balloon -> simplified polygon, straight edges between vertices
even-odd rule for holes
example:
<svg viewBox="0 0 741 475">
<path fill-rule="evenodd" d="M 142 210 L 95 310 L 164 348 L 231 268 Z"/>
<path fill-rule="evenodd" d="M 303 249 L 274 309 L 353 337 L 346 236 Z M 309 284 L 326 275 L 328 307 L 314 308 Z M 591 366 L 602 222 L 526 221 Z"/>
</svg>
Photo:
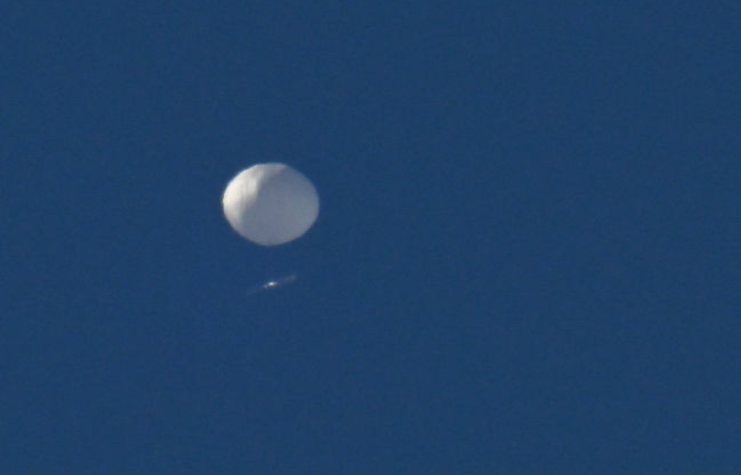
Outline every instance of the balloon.
<svg viewBox="0 0 741 475">
<path fill-rule="evenodd" d="M 241 172 L 228 183 L 223 196 L 223 207 L 226 218 L 234 230 L 245 238 L 259 245 L 268 246 L 280 245 L 294 240 L 302 236 L 313 224 L 318 216 L 319 200 L 315 187 L 303 174 L 285 164 L 277 163 L 269 163 L 255 165 Z"/>
</svg>

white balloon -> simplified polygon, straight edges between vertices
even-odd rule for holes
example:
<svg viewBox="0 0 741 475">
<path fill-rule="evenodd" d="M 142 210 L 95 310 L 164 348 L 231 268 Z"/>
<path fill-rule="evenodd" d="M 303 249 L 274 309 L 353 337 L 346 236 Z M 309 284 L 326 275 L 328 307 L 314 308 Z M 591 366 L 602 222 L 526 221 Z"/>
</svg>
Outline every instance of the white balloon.
<svg viewBox="0 0 741 475">
<path fill-rule="evenodd" d="M 234 230 L 247 239 L 259 245 L 268 246 L 280 245 L 294 240 L 302 236 L 315 223 L 319 210 L 319 199 L 314 185 L 301 173 L 285 164 L 277 163 L 269 163 L 255 165 L 241 172 L 229 182 L 223 196 L 223 207 L 226 218 Z"/>
</svg>

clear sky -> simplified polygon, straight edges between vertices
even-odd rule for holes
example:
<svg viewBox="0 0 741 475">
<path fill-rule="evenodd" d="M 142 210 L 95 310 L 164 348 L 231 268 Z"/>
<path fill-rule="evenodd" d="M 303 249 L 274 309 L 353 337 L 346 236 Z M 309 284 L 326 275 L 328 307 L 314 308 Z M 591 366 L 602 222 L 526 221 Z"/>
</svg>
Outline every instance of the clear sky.
<svg viewBox="0 0 741 475">
<path fill-rule="evenodd" d="M 0 6 L 0 199 L 3 215 L 0 233 L 0 463 L 7 474 L 483 474 L 741 474 L 741 130 L 741 8 L 733 2 L 425 1 L 413 2 L 288 1 L 40 2 L 31 0 Z M 318 221 L 304 238 L 279 248 L 263 248 L 242 240 L 221 214 L 221 195 L 228 179 L 251 164 L 267 161 L 289 162 L 315 182 L 323 205 Z M 296 282 L 258 294 L 251 291 L 266 280 L 296 274 Z"/>
</svg>

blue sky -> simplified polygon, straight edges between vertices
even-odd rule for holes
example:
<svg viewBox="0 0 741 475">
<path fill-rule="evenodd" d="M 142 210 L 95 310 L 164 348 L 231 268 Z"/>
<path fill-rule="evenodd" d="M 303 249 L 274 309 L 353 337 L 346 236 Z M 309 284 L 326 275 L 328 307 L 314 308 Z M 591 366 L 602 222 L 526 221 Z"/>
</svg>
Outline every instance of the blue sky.
<svg viewBox="0 0 741 475">
<path fill-rule="evenodd" d="M 2 7 L 0 196 L 3 207 L 0 364 L 3 441 L 0 456 L 8 473 L 141 474 L 495 474 L 623 474 L 740 473 L 741 379 L 740 266 L 741 10 L 732 3 L 687 1 L 643 4 L 573 2 L 197 2 L 185 1 L 141 5 L 84 1 L 65 5 L 24 2 Z M 322 209 L 315 227 L 299 241 L 271 249 L 251 245 L 232 231 L 221 213 L 221 192 L 240 169 L 264 161 L 285 161 L 305 173 L 319 189 Z M 249 294 L 263 280 L 296 273 L 296 283 L 268 292 Z"/>
</svg>

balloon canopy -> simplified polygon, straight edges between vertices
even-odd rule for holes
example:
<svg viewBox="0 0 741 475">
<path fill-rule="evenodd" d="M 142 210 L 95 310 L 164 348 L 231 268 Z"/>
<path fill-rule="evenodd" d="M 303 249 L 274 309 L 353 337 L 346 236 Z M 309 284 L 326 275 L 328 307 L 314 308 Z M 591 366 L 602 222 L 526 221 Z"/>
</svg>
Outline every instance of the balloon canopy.
<svg viewBox="0 0 741 475">
<path fill-rule="evenodd" d="M 274 246 L 290 242 L 302 236 L 315 223 L 319 210 L 319 200 L 315 187 L 303 174 L 285 164 L 277 163 L 268 163 L 255 165 L 239 173 L 228 183 L 223 196 L 223 207 L 226 218 L 234 230 L 246 239 L 263 246 Z"/>
</svg>

